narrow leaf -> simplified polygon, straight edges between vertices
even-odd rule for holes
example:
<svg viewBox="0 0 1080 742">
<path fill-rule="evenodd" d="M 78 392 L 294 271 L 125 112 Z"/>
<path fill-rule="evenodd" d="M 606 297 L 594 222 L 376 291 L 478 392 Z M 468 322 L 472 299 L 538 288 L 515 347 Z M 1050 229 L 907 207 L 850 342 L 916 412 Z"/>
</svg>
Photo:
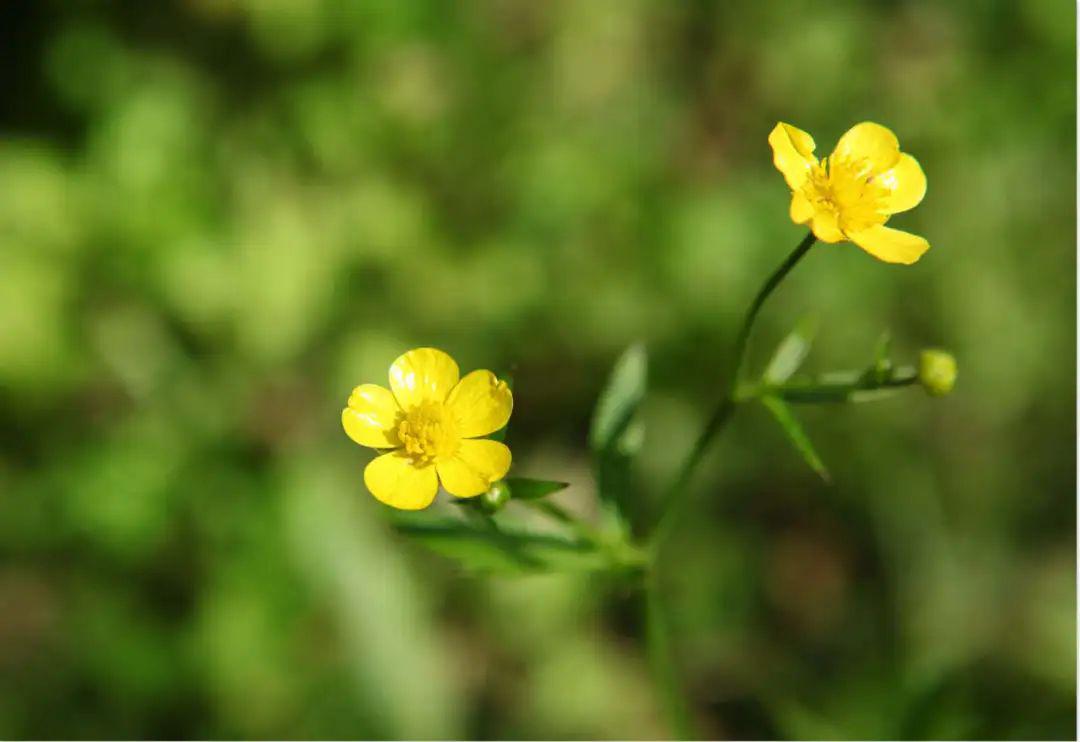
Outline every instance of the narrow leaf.
<svg viewBox="0 0 1080 742">
<path fill-rule="evenodd" d="M 889 360 L 891 349 L 891 334 L 888 330 L 884 330 L 875 343 L 874 353 L 873 357 L 876 364 L 885 361 Z"/>
<path fill-rule="evenodd" d="M 771 412 L 789 438 L 792 443 L 810 467 L 826 482 L 831 482 L 831 478 L 825 465 L 816 452 L 809 438 L 785 402 L 776 397 L 769 396 L 762 398 L 762 402 Z"/>
<path fill-rule="evenodd" d="M 570 484 L 563 482 L 517 477 L 511 477 L 502 481 L 510 488 L 511 498 L 519 500 L 533 500 L 542 498 L 566 488 Z"/>
<path fill-rule="evenodd" d="M 888 379 L 892 368 L 892 363 L 890 358 L 891 346 L 891 335 L 887 329 L 879 337 L 875 345 L 873 359 L 872 372 L 875 380 L 880 383 Z"/>
<path fill-rule="evenodd" d="M 408 536 L 434 552 L 454 560 L 467 570 L 510 574 L 599 570 L 605 567 L 606 561 L 592 544 L 559 536 L 533 533 L 509 528 L 494 529 L 449 519 L 436 521 L 401 520 L 395 525 L 398 532 Z"/>
<path fill-rule="evenodd" d="M 791 377 L 800 367 L 811 349 L 817 330 L 818 324 L 816 316 L 809 315 L 800 320 L 796 326 L 778 345 L 763 375 L 763 379 L 766 384 L 781 384 Z"/>
<path fill-rule="evenodd" d="M 643 345 L 635 344 L 626 350 L 616 363 L 605 388 L 600 397 L 594 412 L 589 439 L 592 450 L 598 453 L 612 448 L 626 429 L 644 397 L 647 383 L 647 354 Z"/>
</svg>

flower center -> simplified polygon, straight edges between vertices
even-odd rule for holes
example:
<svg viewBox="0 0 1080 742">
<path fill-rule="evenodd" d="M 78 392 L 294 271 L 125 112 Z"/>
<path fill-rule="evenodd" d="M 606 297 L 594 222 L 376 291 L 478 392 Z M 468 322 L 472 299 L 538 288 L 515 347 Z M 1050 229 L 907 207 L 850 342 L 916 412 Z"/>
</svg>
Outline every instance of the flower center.
<svg viewBox="0 0 1080 742">
<path fill-rule="evenodd" d="M 452 456 L 457 450 L 460 438 L 456 420 L 444 404 L 436 402 L 425 402 L 410 409 L 399 424 L 396 431 L 405 451 L 419 463 L 429 463 Z"/>
<path fill-rule="evenodd" d="M 820 163 L 812 167 L 803 189 L 804 194 L 817 211 L 831 211 L 836 214 L 840 228 L 846 233 L 857 232 L 885 222 L 889 216 L 884 210 L 888 189 L 877 182 L 870 162 L 864 158 L 854 159 L 835 159 L 823 158 Z"/>
</svg>

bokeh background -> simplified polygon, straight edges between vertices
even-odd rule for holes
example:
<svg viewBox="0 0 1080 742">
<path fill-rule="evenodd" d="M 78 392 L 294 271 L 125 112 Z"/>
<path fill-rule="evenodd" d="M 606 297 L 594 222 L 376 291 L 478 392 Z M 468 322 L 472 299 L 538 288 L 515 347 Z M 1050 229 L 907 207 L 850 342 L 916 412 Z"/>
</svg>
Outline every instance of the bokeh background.
<svg viewBox="0 0 1080 742">
<path fill-rule="evenodd" d="M 798 411 L 836 482 L 821 485 L 761 408 L 743 409 L 711 456 L 664 567 L 680 666 L 702 732 L 717 737 L 1071 737 L 1075 730 L 1075 9 L 1071 2 L 779 2 L 207 0 L 153 2 L 40 1 L 0 9 L 0 570 L 0 737 L 660 737 L 668 733 L 651 687 L 632 600 L 588 574 L 477 578 L 397 534 L 361 482 L 368 454 L 342 435 L 338 412 L 355 383 L 382 380 L 393 357 L 417 344 L 444 347 L 463 365 L 513 372 L 517 405 L 509 436 L 518 471 L 573 482 L 557 500 L 588 515 L 593 499 L 585 441 L 592 406 L 615 357 L 635 339 L 650 347 L 652 387 L 644 412 L 647 440 L 634 475 L 644 499 L 667 479 L 716 397 L 737 320 L 756 287 L 803 234 L 787 220 L 788 190 L 772 166 L 766 136 L 778 119 L 810 130 L 825 153 L 849 125 L 868 118 L 888 124 L 929 175 L 927 200 L 895 225 L 927 235 L 933 249 L 913 268 L 884 266 L 850 245 L 816 248 L 770 303 L 753 341 L 755 366 L 803 312 L 817 311 L 822 329 L 809 369 L 862 368 L 881 330 L 891 329 L 898 362 L 931 345 L 952 349 L 962 370 L 955 394 L 934 401 L 916 389 L 883 403 Z"/>
</svg>

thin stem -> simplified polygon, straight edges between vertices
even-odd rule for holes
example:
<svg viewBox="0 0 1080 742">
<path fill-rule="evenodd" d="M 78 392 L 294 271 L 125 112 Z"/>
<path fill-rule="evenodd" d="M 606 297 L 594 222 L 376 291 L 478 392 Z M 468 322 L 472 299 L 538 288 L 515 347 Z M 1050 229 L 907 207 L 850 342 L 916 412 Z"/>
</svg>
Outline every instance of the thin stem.
<svg viewBox="0 0 1080 742">
<path fill-rule="evenodd" d="M 767 280 L 755 297 L 748 310 L 736 340 L 733 356 L 733 365 L 729 383 L 729 396 L 733 396 L 738 383 L 752 326 L 766 300 L 786 276 L 810 249 L 817 240 L 814 234 L 811 230 Z"/>
<path fill-rule="evenodd" d="M 895 368 L 886 378 L 876 378 L 870 373 L 857 371 L 831 374 L 824 379 L 791 381 L 781 384 L 765 384 L 741 387 L 735 401 L 740 403 L 755 400 L 767 396 L 776 397 L 790 403 L 803 404 L 845 403 L 859 400 L 859 395 L 872 395 L 919 384 L 918 370 L 909 366 Z"/>
<path fill-rule="evenodd" d="M 689 501 L 690 484 L 709 446 L 726 425 L 741 400 L 737 395 L 748 342 L 753 325 L 766 300 L 798 262 L 805 256 L 817 239 L 811 231 L 765 282 L 750 305 L 736 339 L 728 382 L 723 397 L 707 421 L 670 486 L 665 493 L 661 515 L 649 541 L 650 568 L 645 577 L 645 614 L 650 665 L 673 731 L 681 740 L 695 737 L 686 700 L 681 690 L 671 647 L 671 636 L 663 605 L 657 593 L 655 571 L 658 550 Z"/>
<path fill-rule="evenodd" d="M 651 572 L 645 576 L 644 593 L 646 632 L 649 661 L 654 680 L 660 691 L 661 702 L 673 734 L 678 740 L 697 739 L 690 715 L 688 705 L 679 683 L 671 647 L 670 630 L 662 602 L 658 595 L 654 577 Z"/>
<path fill-rule="evenodd" d="M 708 420 L 683 463 L 675 479 L 665 493 L 662 513 L 651 538 L 650 544 L 655 550 L 662 543 L 689 500 L 690 489 L 689 485 L 709 446 L 729 420 L 739 400 L 737 393 L 741 372 L 752 327 L 765 301 L 793 268 L 807 253 L 817 240 L 812 231 L 804 238 L 765 282 L 753 300 L 745 316 L 735 342 L 732 365 L 725 394 Z"/>
</svg>

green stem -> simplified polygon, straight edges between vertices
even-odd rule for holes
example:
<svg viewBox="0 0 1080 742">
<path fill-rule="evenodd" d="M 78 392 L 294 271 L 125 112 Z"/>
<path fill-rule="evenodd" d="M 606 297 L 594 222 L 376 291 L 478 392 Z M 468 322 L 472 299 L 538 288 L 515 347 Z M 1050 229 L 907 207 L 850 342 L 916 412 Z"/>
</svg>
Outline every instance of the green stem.
<svg viewBox="0 0 1080 742">
<path fill-rule="evenodd" d="M 675 738 L 685 740 L 699 738 L 695 732 L 686 700 L 679 683 L 671 647 L 671 634 L 662 602 L 659 597 L 654 577 L 651 571 L 645 576 L 644 593 L 646 632 L 649 661 L 654 680 L 659 689 L 664 712 Z"/>
<path fill-rule="evenodd" d="M 736 340 L 733 357 L 734 361 L 729 383 L 729 396 L 733 396 L 738 385 L 741 369 L 744 362 L 747 345 L 752 327 L 765 301 L 793 268 L 808 252 L 817 240 L 814 234 L 811 230 L 767 280 L 755 297 L 745 317 Z"/>
<path fill-rule="evenodd" d="M 740 388 L 736 400 L 740 403 L 758 399 L 767 396 L 776 397 L 790 403 L 803 404 L 843 403 L 857 401 L 860 394 L 871 394 L 918 384 L 919 380 L 917 369 L 905 365 L 894 370 L 886 378 L 876 378 L 869 372 L 852 372 L 830 374 L 828 380 L 788 382 L 774 385 L 764 384 Z"/>
<path fill-rule="evenodd" d="M 670 633 L 663 606 L 657 593 L 654 576 L 658 550 L 689 501 L 691 481 L 711 443 L 724 428 L 741 400 L 737 394 L 749 339 L 753 325 L 766 300 L 792 269 L 808 252 L 817 239 L 811 231 L 765 282 L 750 305 L 736 339 L 728 381 L 724 395 L 706 423 L 664 496 L 661 515 L 649 541 L 650 569 L 646 576 L 645 589 L 647 640 L 651 667 L 673 730 L 680 739 L 695 737 L 686 701 L 679 686 L 677 669 L 672 655 Z"/>
<path fill-rule="evenodd" d="M 817 239 L 810 231 L 766 281 L 756 295 L 747 312 L 735 342 L 732 365 L 725 394 L 705 425 L 679 470 L 677 476 L 666 491 L 660 518 L 650 540 L 651 548 L 656 549 L 665 540 L 672 526 L 686 506 L 690 495 L 690 483 L 711 443 L 727 423 L 739 401 L 737 393 L 741 372 L 752 327 L 766 300 L 792 269 L 808 252 Z"/>
</svg>

